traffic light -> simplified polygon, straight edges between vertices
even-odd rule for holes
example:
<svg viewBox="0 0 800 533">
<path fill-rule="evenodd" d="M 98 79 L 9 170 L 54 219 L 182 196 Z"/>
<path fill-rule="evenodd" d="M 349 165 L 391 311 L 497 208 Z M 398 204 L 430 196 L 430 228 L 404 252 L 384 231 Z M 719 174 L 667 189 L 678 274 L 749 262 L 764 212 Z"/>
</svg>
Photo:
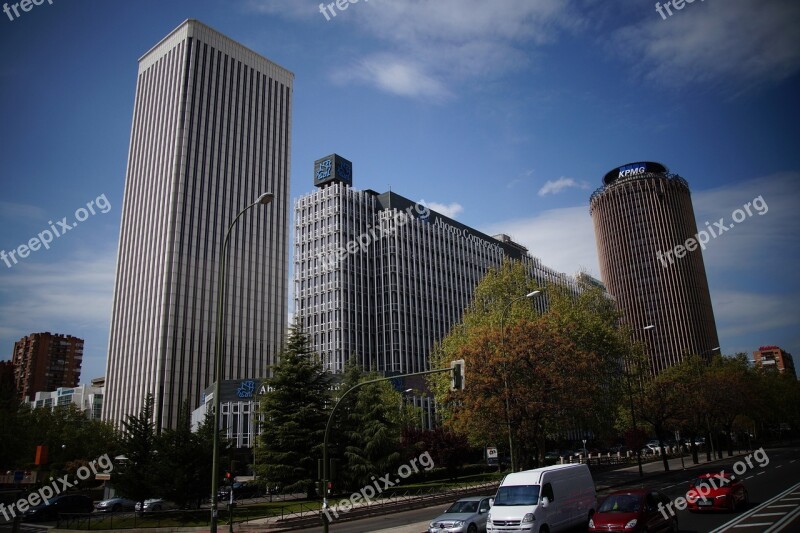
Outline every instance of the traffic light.
<svg viewBox="0 0 800 533">
<path fill-rule="evenodd" d="M 464 390 L 465 386 L 465 361 L 462 359 L 451 362 L 451 391 Z"/>
<path fill-rule="evenodd" d="M 232 481 L 233 475 L 232 477 L 232 472 L 228 471 L 227 471 L 225 475 L 226 481 L 227 479 L 230 483 Z"/>
</svg>

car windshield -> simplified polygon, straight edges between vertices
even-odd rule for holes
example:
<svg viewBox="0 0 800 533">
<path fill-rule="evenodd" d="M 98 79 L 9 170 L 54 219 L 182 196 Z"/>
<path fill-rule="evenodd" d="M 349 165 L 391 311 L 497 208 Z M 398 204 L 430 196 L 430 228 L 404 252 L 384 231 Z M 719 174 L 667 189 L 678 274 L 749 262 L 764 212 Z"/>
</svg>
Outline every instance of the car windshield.
<svg viewBox="0 0 800 533">
<path fill-rule="evenodd" d="M 444 513 L 473 513 L 477 512 L 479 501 L 457 501 L 450 506 Z"/>
<path fill-rule="evenodd" d="M 499 487 L 493 506 L 505 506 L 534 505 L 538 503 L 540 485 L 523 485 L 521 486 L 503 486 Z"/>
<path fill-rule="evenodd" d="M 612 495 L 607 498 L 600 507 L 598 512 L 603 513 L 612 513 L 616 512 L 625 513 L 629 513 L 638 512 L 641 502 L 640 496 L 628 494 L 623 494 L 619 495 Z"/>
</svg>

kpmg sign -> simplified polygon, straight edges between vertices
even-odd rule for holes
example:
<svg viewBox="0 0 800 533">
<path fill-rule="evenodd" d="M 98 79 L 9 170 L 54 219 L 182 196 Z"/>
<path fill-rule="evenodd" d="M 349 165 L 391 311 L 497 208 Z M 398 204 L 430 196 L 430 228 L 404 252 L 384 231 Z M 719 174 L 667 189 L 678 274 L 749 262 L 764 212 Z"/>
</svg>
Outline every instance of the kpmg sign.
<svg viewBox="0 0 800 533">
<path fill-rule="evenodd" d="M 652 162 L 639 162 L 625 165 L 617 168 L 607 173 L 604 177 L 604 184 L 608 185 L 618 180 L 634 177 L 648 173 L 663 174 L 669 172 L 663 164 Z"/>
<path fill-rule="evenodd" d="M 335 182 L 340 182 L 352 186 L 352 162 L 336 154 L 333 154 L 314 162 L 314 184 L 319 187 Z"/>
</svg>

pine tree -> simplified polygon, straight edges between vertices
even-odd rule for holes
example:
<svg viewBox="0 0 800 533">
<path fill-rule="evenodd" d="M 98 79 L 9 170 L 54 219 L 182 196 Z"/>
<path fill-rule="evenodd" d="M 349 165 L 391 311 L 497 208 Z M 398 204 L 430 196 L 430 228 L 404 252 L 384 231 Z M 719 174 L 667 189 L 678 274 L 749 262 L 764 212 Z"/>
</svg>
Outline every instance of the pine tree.
<svg viewBox="0 0 800 533">
<path fill-rule="evenodd" d="M 275 368 L 273 377 L 268 380 L 268 389 L 261 404 L 262 430 L 258 445 L 258 470 L 269 486 L 279 485 L 287 492 L 304 492 L 312 499 L 315 495 L 315 481 L 317 477 L 317 460 L 322 458 L 322 445 L 330 404 L 330 389 L 333 375 L 324 370 L 318 355 L 310 349 L 308 338 L 298 326 L 292 326 L 286 347 L 281 355 L 279 365 Z"/>
<path fill-rule="evenodd" d="M 128 415 L 127 420 L 123 422 L 122 451 L 126 458 L 123 463 L 112 472 L 112 482 L 119 493 L 138 502 L 142 502 L 148 498 L 153 497 L 157 482 L 156 477 L 156 458 L 154 452 L 156 448 L 156 438 L 155 425 L 153 421 L 153 407 L 154 401 L 152 395 L 148 394 L 139 415 Z"/>
</svg>

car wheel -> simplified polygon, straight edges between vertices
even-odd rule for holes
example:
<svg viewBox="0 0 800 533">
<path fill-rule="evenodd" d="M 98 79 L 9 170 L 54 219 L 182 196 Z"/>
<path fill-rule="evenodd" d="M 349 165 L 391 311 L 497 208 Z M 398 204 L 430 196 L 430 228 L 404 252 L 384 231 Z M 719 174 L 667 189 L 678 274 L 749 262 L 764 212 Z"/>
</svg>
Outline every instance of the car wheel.
<svg viewBox="0 0 800 533">
<path fill-rule="evenodd" d="M 742 503 L 744 507 L 747 507 L 749 504 L 749 493 L 746 491 L 744 491 Z"/>
<path fill-rule="evenodd" d="M 730 501 L 729 511 L 732 512 L 736 512 L 737 508 L 736 502 L 736 498 L 734 494 L 731 494 Z"/>
<path fill-rule="evenodd" d="M 671 526 L 671 530 L 670 528 L 671 533 L 679 533 L 679 528 L 678 521 L 677 517 L 672 520 Z"/>
<path fill-rule="evenodd" d="M 469 532 L 467 533 L 477 533 L 477 526 L 474 524 L 470 524 L 467 531 Z"/>
<path fill-rule="evenodd" d="M 539 530 L 539 533 L 549 533 L 549 528 L 547 525 L 543 525 Z"/>
<path fill-rule="evenodd" d="M 119 504 L 114 504 L 111 510 L 113 512 L 119 512 L 121 509 L 121 505 Z"/>
</svg>

